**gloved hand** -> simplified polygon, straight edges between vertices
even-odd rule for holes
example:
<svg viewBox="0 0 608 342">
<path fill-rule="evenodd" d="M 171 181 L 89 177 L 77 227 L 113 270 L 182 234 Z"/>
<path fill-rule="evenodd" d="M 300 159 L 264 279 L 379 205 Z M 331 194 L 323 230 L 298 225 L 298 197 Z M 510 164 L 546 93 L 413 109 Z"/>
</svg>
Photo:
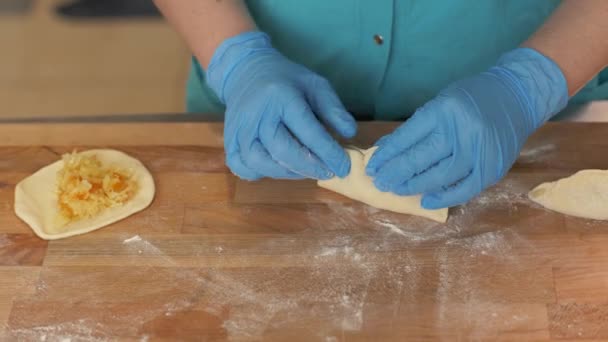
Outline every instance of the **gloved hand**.
<svg viewBox="0 0 608 342">
<path fill-rule="evenodd" d="M 501 179 L 514 163 L 526 139 L 553 115 L 566 106 L 568 98 L 566 81 L 560 69 L 554 62 L 531 48 L 518 48 L 502 56 L 496 66 L 481 74 L 453 83 L 422 107 L 407 121 L 392 133 L 380 139 L 377 143 L 379 147 L 368 163 L 366 172 L 374 178 L 375 185 L 382 191 L 390 191 L 400 195 L 423 194 L 422 206 L 428 209 L 436 209 L 464 203 Z"/>
<path fill-rule="evenodd" d="M 207 82 L 226 106 L 224 134 L 224 140 L 227 164 L 232 172 L 244 179 L 253 180 L 265 177 L 292 179 L 304 178 L 327 179 L 335 175 L 343 177 L 350 172 L 350 160 L 343 149 L 331 136 L 319 120 L 332 128 L 343 137 L 353 137 L 356 131 L 356 122 L 343 106 L 328 81 L 301 65 L 292 62 L 272 47 L 268 36 L 261 32 L 247 32 L 226 40 L 216 50 L 207 71 Z"/>
</svg>

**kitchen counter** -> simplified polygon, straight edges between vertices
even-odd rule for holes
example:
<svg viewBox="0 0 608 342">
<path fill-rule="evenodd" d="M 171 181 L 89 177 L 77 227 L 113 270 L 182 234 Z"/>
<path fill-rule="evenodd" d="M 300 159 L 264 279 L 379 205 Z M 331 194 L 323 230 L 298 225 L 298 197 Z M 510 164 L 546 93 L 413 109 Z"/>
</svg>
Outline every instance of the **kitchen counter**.
<svg viewBox="0 0 608 342">
<path fill-rule="evenodd" d="M 320 341 L 441 339 L 446 340 L 608 340 L 608 223 L 564 216 L 541 208 L 527 199 L 526 193 L 539 183 L 564 177 L 580 169 L 595 168 L 608 169 L 608 123 L 549 123 L 529 140 L 514 168 L 503 181 L 464 206 L 452 208 L 446 224 L 374 209 L 318 187 L 313 181 L 242 181 L 230 174 L 223 162 L 221 124 L 198 122 L 149 122 L 3 122 L 0 129 L 0 340 L 47 341 L 89 341 L 316 340 Z M 151 170 L 157 185 L 157 198 L 146 211 L 87 235 L 49 242 L 38 239 L 12 212 L 14 184 L 74 148 L 114 147 L 140 159 Z M 395 127 L 396 123 L 363 123 L 355 143 L 363 147 Z"/>
</svg>

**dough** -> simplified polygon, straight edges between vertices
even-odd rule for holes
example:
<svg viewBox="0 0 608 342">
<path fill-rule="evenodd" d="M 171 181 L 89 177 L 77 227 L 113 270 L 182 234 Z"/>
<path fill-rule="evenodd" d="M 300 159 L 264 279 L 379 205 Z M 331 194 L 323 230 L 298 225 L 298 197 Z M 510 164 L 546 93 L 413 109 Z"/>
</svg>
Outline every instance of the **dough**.
<svg viewBox="0 0 608 342">
<path fill-rule="evenodd" d="M 547 208 L 565 214 L 585 218 L 600 220 L 608 220 L 608 170 L 582 170 L 569 177 L 561 179 L 557 181 L 544 183 L 538 186 L 528 193 L 529 198 L 535 202 Z"/>
<path fill-rule="evenodd" d="M 17 184 L 15 191 L 15 214 L 29 225 L 36 234 L 43 239 L 49 240 L 58 239 L 90 232 L 118 221 L 144 209 L 152 202 L 155 192 L 155 186 L 152 176 L 142 163 L 124 153 L 113 150 L 90 150 L 81 152 L 86 155 L 93 154 L 105 165 L 114 165 L 126 169 L 131 169 L 139 188 L 134 197 L 122 206 L 106 209 L 96 216 L 92 218 L 75 221 L 63 227 L 57 227 L 55 220 L 58 214 L 57 196 L 56 191 L 57 187 L 56 182 L 57 173 L 63 166 L 64 161 L 60 160 L 43 168 Z"/>
<path fill-rule="evenodd" d="M 446 222 L 448 215 L 448 209 L 428 210 L 421 207 L 420 202 L 421 196 L 399 196 L 389 192 L 382 192 L 375 187 L 371 177 L 367 176 L 365 172 L 365 167 L 370 158 L 377 147 L 373 147 L 367 150 L 355 148 L 345 148 L 351 159 L 351 171 L 349 175 L 344 178 L 335 177 L 331 179 L 318 181 L 319 186 L 336 192 L 348 197 L 367 204 L 374 207 L 400 213 L 415 215 L 425 217 L 440 222 Z"/>
</svg>

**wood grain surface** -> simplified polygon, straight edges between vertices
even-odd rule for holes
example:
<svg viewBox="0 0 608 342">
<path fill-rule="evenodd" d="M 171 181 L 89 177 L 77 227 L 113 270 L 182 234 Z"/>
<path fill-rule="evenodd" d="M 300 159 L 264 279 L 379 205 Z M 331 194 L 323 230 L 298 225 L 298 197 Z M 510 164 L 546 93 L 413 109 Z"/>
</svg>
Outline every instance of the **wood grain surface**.
<svg viewBox="0 0 608 342">
<path fill-rule="evenodd" d="M 563 216 L 530 203 L 525 194 L 537 184 L 563 177 L 579 169 L 596 168 L 608 169 L 608 124 L 549 124 L 529 140 L 512 172 L 501 182 L 464 206 L 452 208 L 447 224 L 377 210 L 317 187 L 313 181 L 261 181 L 253 183 L 236 179 L 224 165 L 220 125 L 199 123 L 135 124 L 0 124 L 0 336 L 2 341 L 263 341 L 401 341 L 432 340 L 455 341 L 608 341 L 608 223 Z M 98 231 L 83 236 L 49 242 L 39 240 L 13 213 L 13 193 L 16 182 L 75 148 L 115 147 L 141 160 L 153 173 L 158 189 L 154 203 L 147 210 Z M 396 124 L 363 123 L 355 143 L 365 147 Z"/>
</svg>

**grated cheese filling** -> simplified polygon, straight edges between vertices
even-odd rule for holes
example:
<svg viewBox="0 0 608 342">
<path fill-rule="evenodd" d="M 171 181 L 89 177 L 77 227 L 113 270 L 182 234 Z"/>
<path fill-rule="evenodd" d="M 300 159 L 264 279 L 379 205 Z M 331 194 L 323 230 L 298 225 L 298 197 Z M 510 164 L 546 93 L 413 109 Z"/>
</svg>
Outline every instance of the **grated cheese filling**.
<svg viewBox="0 0 608 342">
<path fill-rule="evenodd" d="M 59 213 L 57 221 L 58 226 L 62 227 L 73 221 L 94 217 L 106 209 L 123 205 L 133 197 L 137 190 L 137 184 L 131 171 L 114 166 L 105 167 L 94 155 L 87 156 L 74 152 L 66 154 L 62 157 L 64 165 L 57 175 L 57 184 Z"/>
</svg>

